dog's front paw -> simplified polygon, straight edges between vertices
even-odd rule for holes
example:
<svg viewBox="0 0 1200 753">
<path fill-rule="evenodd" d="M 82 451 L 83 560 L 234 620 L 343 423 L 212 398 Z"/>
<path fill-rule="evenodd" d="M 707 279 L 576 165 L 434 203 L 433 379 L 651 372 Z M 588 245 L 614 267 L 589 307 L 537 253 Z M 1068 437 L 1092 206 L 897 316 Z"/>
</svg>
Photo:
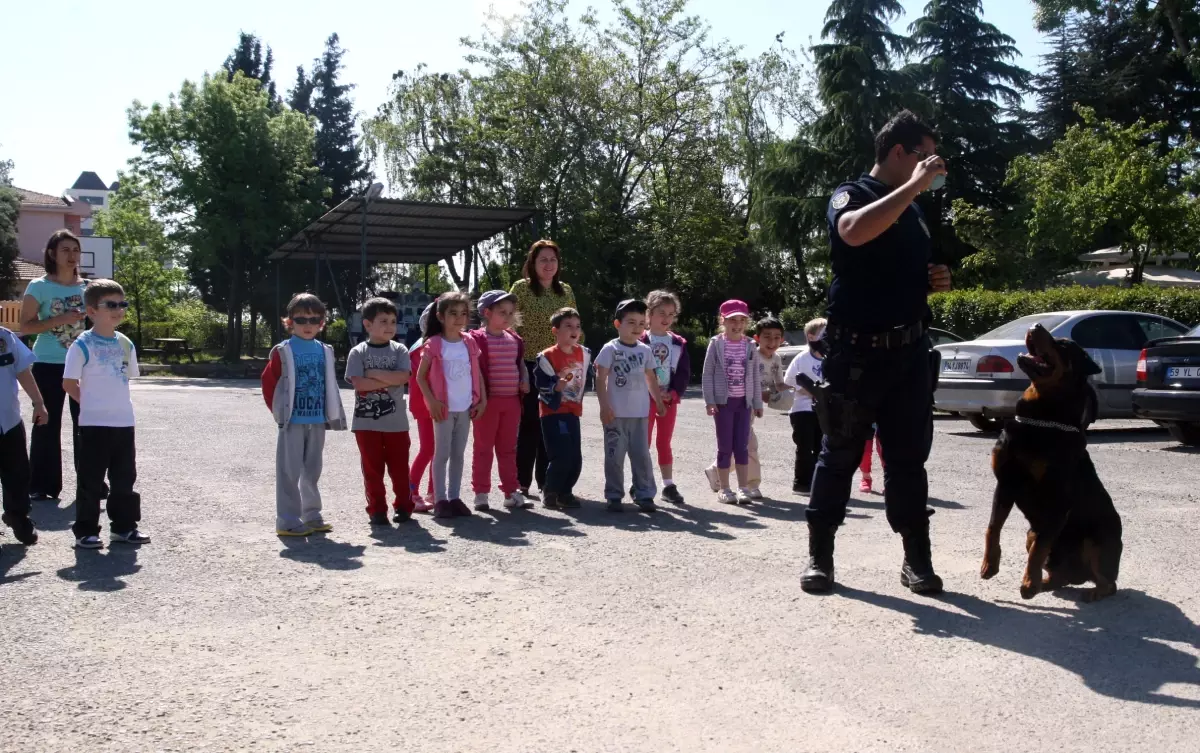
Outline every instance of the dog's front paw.
<svg viewBox="0 0 1200 753">
<path fill-rule="evenodd" d="M 1022 582 L 1020 589 L 1020 594 L 1023 599 L 1030 599 L 1037 595 L 1040 591 L 1040 584 L 1036 584 L 1027 579 Z"/>
<path fill-rule="evenodd" d="M 999 572 L 1000 558 L 1000 553 L 998 549 L 993 552 L 986 553 L 982 562 L 980 569 L 980 577 L 983 579 L 989 579 L 995 576 Z"/>
</svg>

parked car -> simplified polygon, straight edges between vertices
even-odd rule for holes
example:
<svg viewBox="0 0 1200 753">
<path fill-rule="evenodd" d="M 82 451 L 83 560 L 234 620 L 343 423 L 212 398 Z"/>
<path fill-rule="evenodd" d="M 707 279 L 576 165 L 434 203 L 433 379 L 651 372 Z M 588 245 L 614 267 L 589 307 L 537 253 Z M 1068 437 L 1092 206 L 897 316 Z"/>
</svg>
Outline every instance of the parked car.
<svg viewBox="0 0 1200 753">
<path fill-rule="evenodd" d="M 1138 387 L 1131 393 L 1134 415 L 1153 420 L 1166 427 L 1173 437 L 1182 444 L 1193 446 L 1200 445 L 1200 325 L 1183 336 L 1152 341 L 1143 349 L 1137 362 L 1136 375 Z"/>
<path fill-rule="evenodd" d="M 958 342 L 962 342 L 963 338 L 951 332 L 945 330 L 934 328 L 929 328 L 929 335 L 933 346 Z M 806 351 L 808 346 L 805 344 L 787 345 L 780 348 L 777 353 L 781 356 L 785 369 L 793 358 Z"/>
<path fill-rule="evenodd" d="M 1136 372 L 1139 356 L 1146 342 L 1183 335 L 1190 328 L 1173 320 L 1150 314 L 1115 311 L 1065 311 L 1030 315 L 1005 324 L 974 340 L 937 346 L 941 361 L 939 385 L 935 393 L 935 406 L 940 410 L 963 414 L 980 431 L 997 431 L 1005 418 L 1014 415 L 1017 400 L 1029 383 L 1028 377 L 1015 367 L 1017 355 L 1025 351 L 1025 336 L 1030 327 L 1039 323 L 1057 337 L 1071 338 L 1084 348 L 1103 372 L 1091 377 L 1092 393 L 1082 420 L 1085 427 L 1098 418 L 1134 417 L 1132 394 L 1136 385 Z"/>
</svg>

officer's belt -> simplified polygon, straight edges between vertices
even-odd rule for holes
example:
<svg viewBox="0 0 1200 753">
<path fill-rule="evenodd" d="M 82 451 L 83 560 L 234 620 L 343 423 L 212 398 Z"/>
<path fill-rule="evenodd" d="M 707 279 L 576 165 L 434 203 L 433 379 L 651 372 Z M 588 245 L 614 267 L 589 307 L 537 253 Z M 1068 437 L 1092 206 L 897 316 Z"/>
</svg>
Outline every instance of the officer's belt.
<svg viewBox="0 0 1200 753">
<path fill-rule="evenodd" d="M 847 344 L 851 346 L 876 349 L 893 349 L 903 347 L 919 341 L 925 335 L 926 327 L 922 321 L 878 332 L 865 332 L 834 324 L 829 324 L 826 329 L 826 336 L 831 342 Z"/>
</svg>

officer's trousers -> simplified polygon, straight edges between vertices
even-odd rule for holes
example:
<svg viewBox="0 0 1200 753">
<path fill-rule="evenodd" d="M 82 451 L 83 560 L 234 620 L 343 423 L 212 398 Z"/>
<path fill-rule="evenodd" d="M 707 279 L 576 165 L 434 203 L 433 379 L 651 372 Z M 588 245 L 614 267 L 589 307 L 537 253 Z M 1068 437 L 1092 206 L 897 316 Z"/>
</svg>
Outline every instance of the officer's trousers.
<svg viewBox="0 0 1200 753">
<path fill-rule="evenodd" d="M 829 353 L 823 364 L 823 375 L 833 392 L 856 402 L 858 406 L 848 431 L 824 436 L 812 484 L 807 520 L 816 525 L 839 526 L 844 522 L 853 476 L 861 460 L 865 441 L 870 436 L 872 423 L 876 423 L 885 469 L 885 504 L 888 523 L 898 533 L 927 521 L 928 484 L 925 468 L 932 442 L 932 375 L 928 341 L 923 337 L 918 343 L 891 350 L 856 348 L 829 342 Z"/>
</svg>

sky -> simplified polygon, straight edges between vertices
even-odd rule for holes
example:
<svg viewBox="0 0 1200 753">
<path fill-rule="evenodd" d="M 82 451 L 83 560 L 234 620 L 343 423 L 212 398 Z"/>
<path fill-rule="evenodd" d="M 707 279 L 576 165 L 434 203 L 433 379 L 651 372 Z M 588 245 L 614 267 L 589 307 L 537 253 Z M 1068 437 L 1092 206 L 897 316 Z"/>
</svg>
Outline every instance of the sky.
<svg viewBox="0 0 1200 753">
<path fill-rule="evenodd" d="M 257 35 L 273 49 L 279 92 L 285 96 L 295 79 L 296 65 L 310 66 L 331 33 L 337 32 L 346 51 L 344 81 L 357 85 L 353 94 L 359 115 L 371 116 L 387 98 L 393 73 L 425 63 L 433 71 L 453 71 L 463 67 L 461 37 L 477 36 L 491 10 L 503 16 L 520 12 L 522 0 L 404 0 L 346 5 L 310 0 L 209 0 L 195 4 L 110 0 L 106 2 L 24 2 L 5 9 L 5 41 L 0 47 L 0 68 L 5 78 L 0 115 L 0 159 L 14 160 L 13 183 L 23 188 L 56 195 L 70 186 L 81 171 L 92 170 L 110 184 L 136 150 L 128 141 L 126 110 L 135 99 L 145 104 L 164 101 L 186 81 L 218 69 L 243 30 Z M 726 39 L 753 57 L 772 45 L 778 32 L 785 32 L 784 43 L 797 49 L 819 40 L 826 0 L 692 0 L 687 11 L 710 22 L 714 39 Z M 985 19 L 1015 39 L 1025 68 L 1036 70 L 1047 48 L 1045 39 L 1034 29 L 1032 0 L 983 0 Z M 894 24 L 901 31 L 920 14 L 926 0 L 904 0 L 906 15 Z M 575 18 L 590 5 L 605 13 L 610 0 L 571 0 L 568 11 Z"/>
</svg>

